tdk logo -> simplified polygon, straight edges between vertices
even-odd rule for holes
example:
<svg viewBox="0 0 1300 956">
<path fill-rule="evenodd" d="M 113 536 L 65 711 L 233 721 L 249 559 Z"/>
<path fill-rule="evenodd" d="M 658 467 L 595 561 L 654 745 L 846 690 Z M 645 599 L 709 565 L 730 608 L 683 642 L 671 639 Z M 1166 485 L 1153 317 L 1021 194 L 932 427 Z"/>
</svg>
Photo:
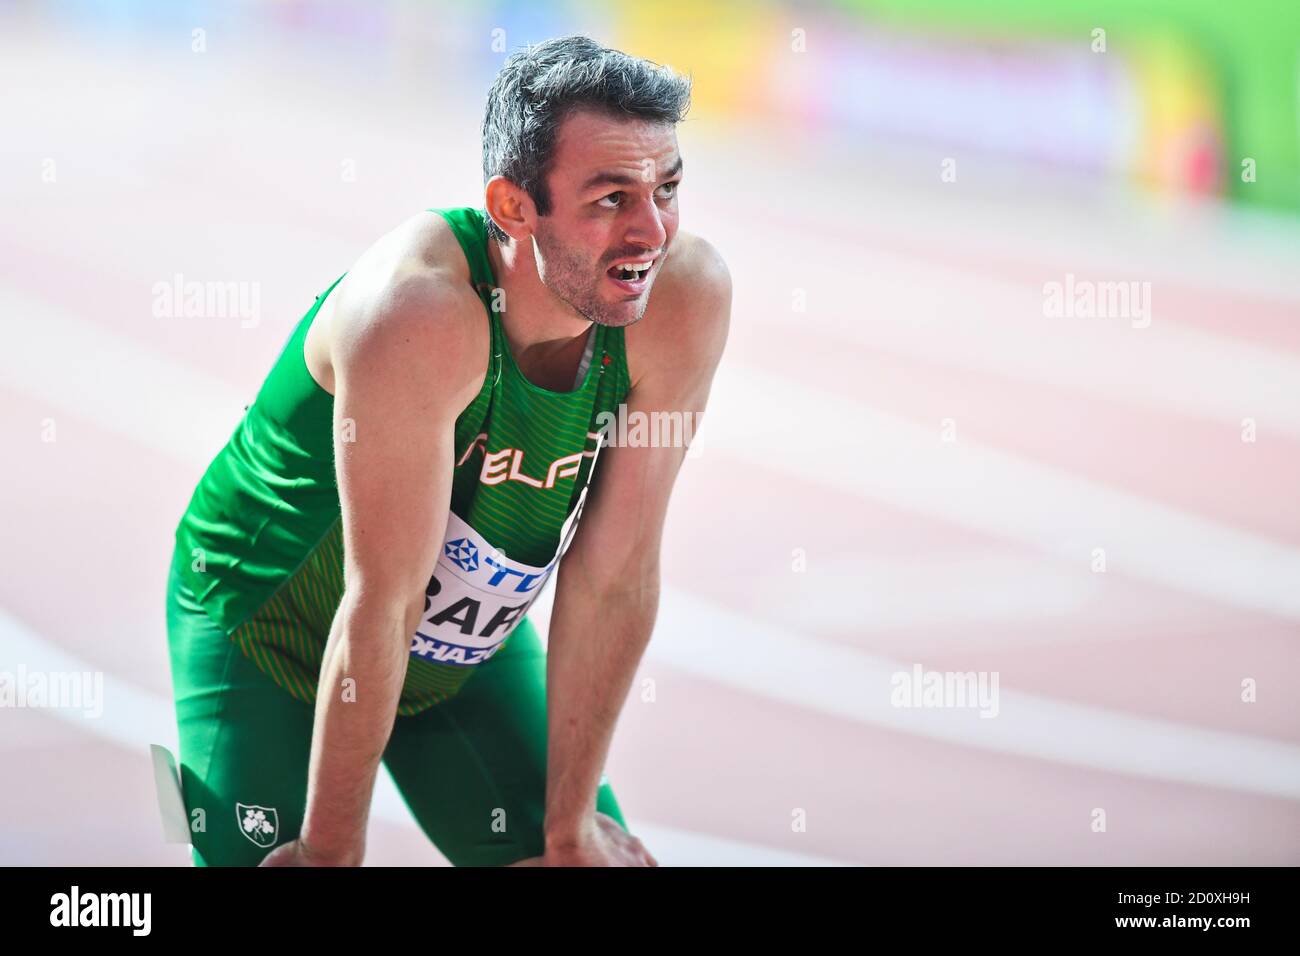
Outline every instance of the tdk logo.
<svg viewBox="0 0 1300 956">
<path fill-rule="evenodd" d="M 503 581 L 511 575 L 517 575 L 520 579 L 513 590 L 518 593 L 524 593 L 537 587 L 540 582 L 544 582 L 550 574 L 550 567 L 540 572 L 528 574 L 498 562 L 489 556 L 485 561 L 488 566 L 497 569 L 488 582 L 489 586 L 500 587 Z"/>
</svg>

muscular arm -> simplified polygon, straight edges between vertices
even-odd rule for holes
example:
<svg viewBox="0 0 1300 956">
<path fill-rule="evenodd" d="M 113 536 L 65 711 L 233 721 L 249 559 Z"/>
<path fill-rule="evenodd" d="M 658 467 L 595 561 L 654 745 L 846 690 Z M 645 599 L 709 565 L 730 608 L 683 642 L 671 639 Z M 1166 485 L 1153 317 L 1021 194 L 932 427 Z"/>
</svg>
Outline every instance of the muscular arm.
<svg viewBox="0 0 1300 956">
<path fill-rule="evenodd" d="M 590 838 L 599 779 L 612 739 L 614 726 L 651 633 L 658 607 L 660 541 L 671 491 L 686 452 L 685 447 L 611 447 L 601 451 L 593 489 L 574 540 L 560 567 L 548 647 L 548 766 L 545 817 L 547 852 L 560 854 Z M 626 402 L 629 414 L 682 412 L 694 418 L 705 409 L 712 379 L 725 342 L 730 310 L 730 281 L 724 263 L 706 246 L 690 293 L 670 310 L 677 322 L 641 342 L 650 362 L 631 388 Z"/>
<path fill-rule="evenodd" d="M 301 845 L 315 861 L 352 865 L 361 863 L 370 801 L 378 766 L 392 729 L 408 659 L 410 639 L 417 625 L 449 511 L 455 419 L 482 379 L 487 347 L 474 336 L 463 298 L 446 277 L 423 267 L 401 276 L 370 283 L 361 275 L 350 290 L 341 284 L 331 351 L 335 384 L 335 457 L 343 524 L 345 589 L 326 644 L 318 688 Z"/>
</svg>

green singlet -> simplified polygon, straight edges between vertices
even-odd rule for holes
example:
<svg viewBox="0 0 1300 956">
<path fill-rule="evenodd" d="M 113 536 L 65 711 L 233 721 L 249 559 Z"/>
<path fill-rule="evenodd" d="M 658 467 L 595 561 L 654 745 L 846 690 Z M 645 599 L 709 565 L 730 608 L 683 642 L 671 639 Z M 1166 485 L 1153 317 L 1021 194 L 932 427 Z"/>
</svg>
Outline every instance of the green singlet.
<svg viewBox="0 0 1300 956">
<path fill-rule="evenodd" d="M 455 422 L 455 468 L 445 537 L 410 650 L 409 664 L 384 762 L 423 830 L 454 864 L 498 864 L 541 854 L 546 751 L 545 652 L 526 612 L 548 582 L 576 527 L 600 447 L 597 416 L 615 414 L 630 388 L 622 329 L 593 325 L 575 389 L 558 393 L 531 384 L 514 362 L 492 296 L 494 287 L 483 214 L 475 208 L 431 209 L 446 220 L 461 246 L 491 329 L 489 363 L 483 387 Z M 195 863 L 254 865 L 274 846 L 295 837 L 301 828 L 315 696 L 323 652 L 344 587 L 341 511 L 335 475 L 333 399 L 309 373 L 302 350 L 311 323 L 340 276 L 302 318 L 231 437 L 205 471 L 178 526 L 168 586 L 168 633 L 180 734 L 182 784 L 192 827 Z M 596 807 L 625 825 L 607 779 L 602 779 Z"/>
</svg>

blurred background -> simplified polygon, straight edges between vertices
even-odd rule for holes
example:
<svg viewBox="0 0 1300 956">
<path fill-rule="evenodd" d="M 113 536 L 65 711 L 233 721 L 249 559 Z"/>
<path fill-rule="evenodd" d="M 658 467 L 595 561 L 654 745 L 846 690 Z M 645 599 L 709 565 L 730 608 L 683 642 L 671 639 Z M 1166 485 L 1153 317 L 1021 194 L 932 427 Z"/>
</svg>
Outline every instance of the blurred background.
<svg viewBox="0 0 1300 956">
<path fill-rule="evenodd" d="M 620 721 L 607 769 L 631 825 L 663 864 L 1300 864 L 1300 7 L 1288 0 L 878 0 L 648 3 L 4 2 L 0 6 L 0 425 L 5 453 L 0 475 L 0 864 L 188 864 L 187 847 L 164 842 L 147 745 L 176 747 L 162 603 L 174 528 L 204 467 L 226 440 L 305 308 L 379 235 L 420 208 L 481 203 L 478 127 L 487 86 L 507 54 L 525 43 L 577 32 L 694 75 L 694 108 L 678 133 L 686 165 L 681 222 L 725 255 L 736 285 L 731 338 L 704 429 L 680 479 L 666 533 L 664 597 L 656 632 Z M 383 774 L 372 820 L 368 864 L 441 864 Z M 102 679 L 101 707 L 20 706 L 19 684 L 87 673 Z M 236 304 L 191 309 L 158 304 L 190 282 L 237 288 Z M 982 703 L 912 692 L 963 675 L 981 683 Z"/>
</svg>

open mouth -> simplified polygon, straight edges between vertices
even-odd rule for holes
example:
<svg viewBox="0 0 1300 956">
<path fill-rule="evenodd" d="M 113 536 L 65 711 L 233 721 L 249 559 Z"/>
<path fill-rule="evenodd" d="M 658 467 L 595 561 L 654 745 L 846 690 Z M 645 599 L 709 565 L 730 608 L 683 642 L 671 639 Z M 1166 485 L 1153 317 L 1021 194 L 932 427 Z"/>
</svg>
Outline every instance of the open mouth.
<svg viewBox="0 0 1300 956">
<path fill-rule="evenodd" d="M 616 264 L 607 270 L 607 276 L 626 291 L 634 293 L 642 292 L 648 283 L 648 278 L 657 259 L 643 262 L 633 262 Z"/>
</svg>

